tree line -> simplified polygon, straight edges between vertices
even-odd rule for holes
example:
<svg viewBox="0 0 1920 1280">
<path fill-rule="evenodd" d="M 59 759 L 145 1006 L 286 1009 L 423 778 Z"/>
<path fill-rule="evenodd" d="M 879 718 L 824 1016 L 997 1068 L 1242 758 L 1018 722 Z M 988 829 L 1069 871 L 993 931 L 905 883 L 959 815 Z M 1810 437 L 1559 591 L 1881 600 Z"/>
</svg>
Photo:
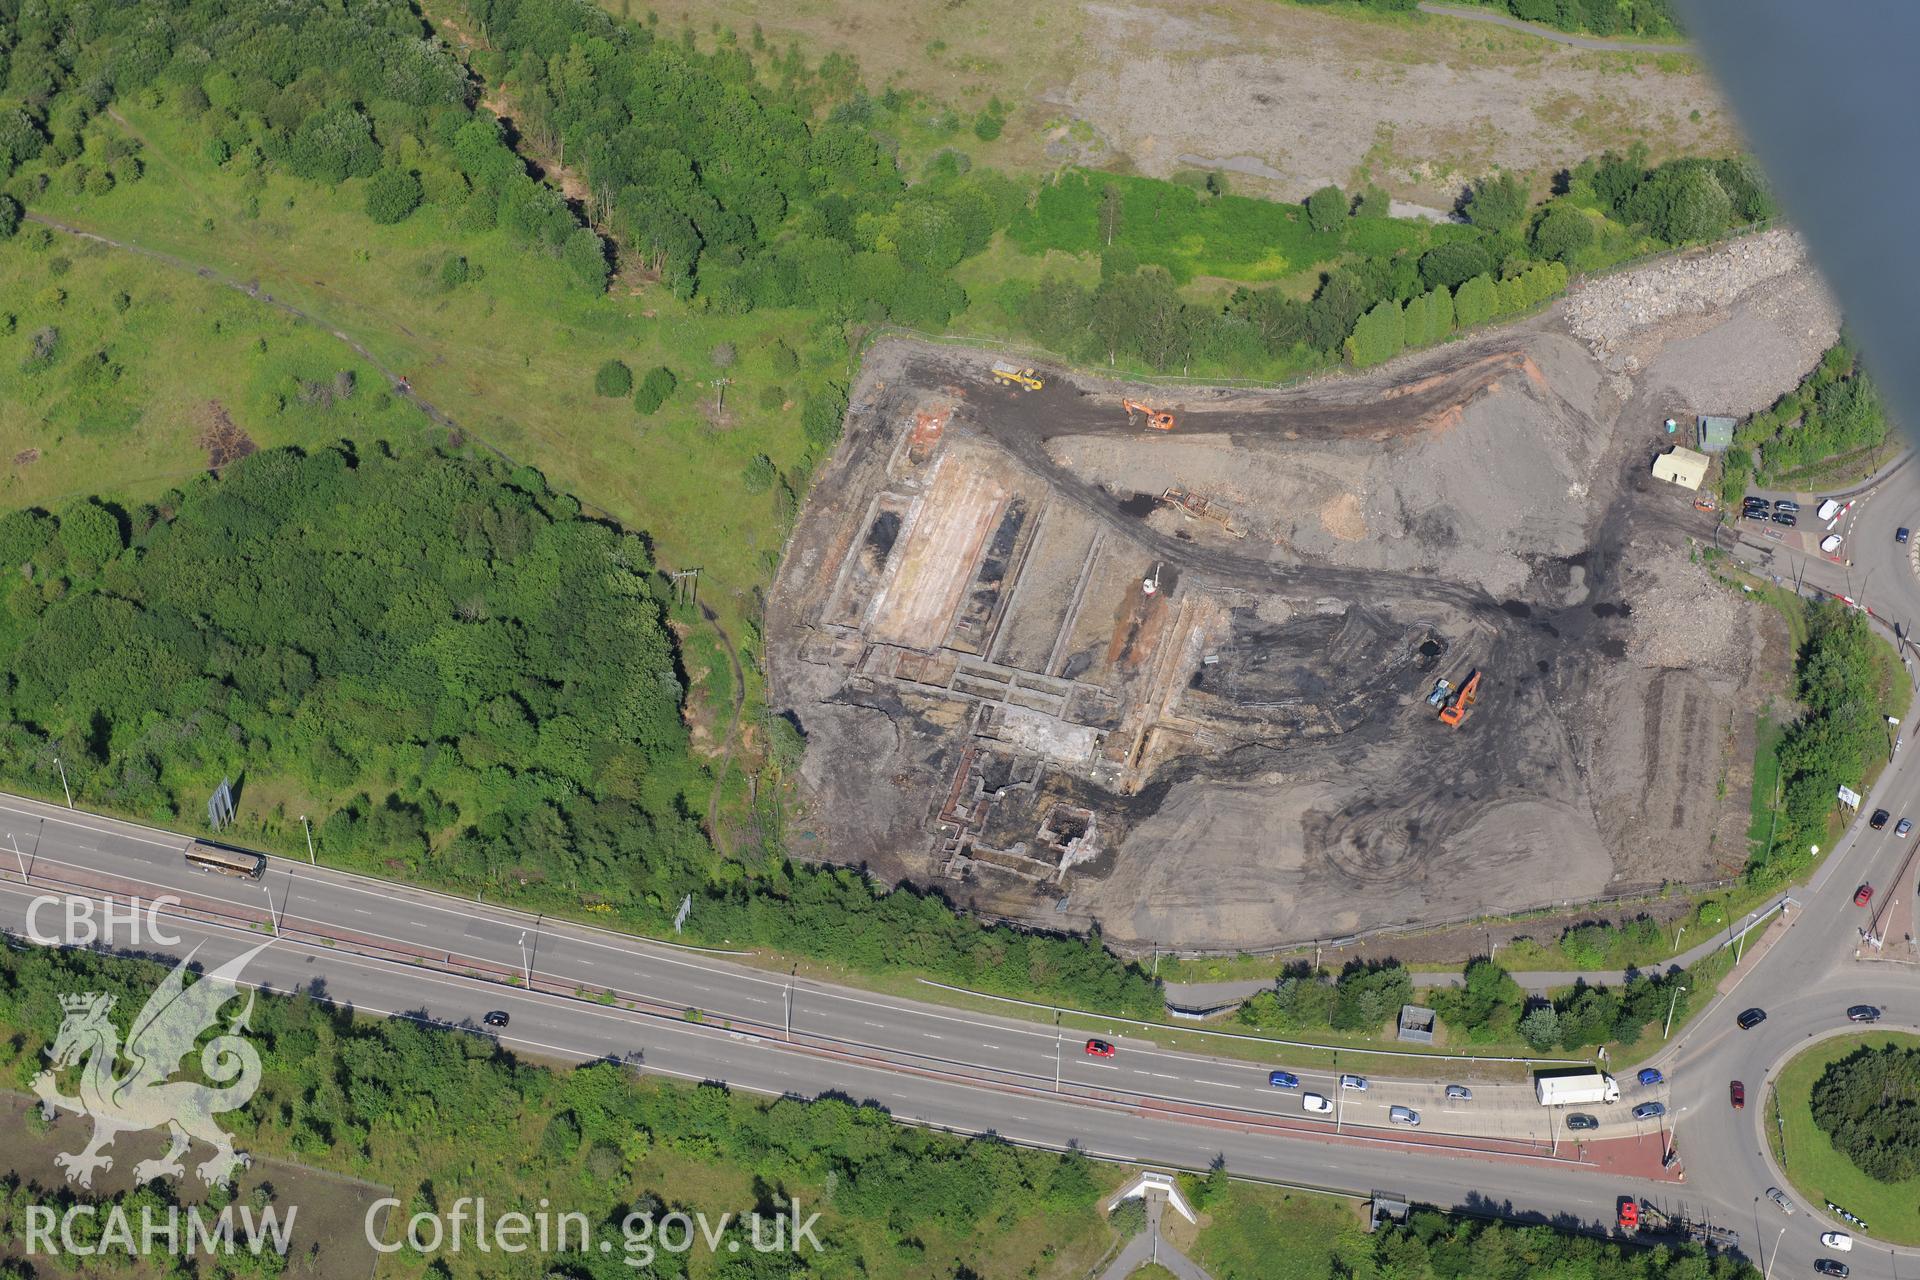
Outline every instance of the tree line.
<svg viewBox="0 0 1920 1280">
<path fill-rule="evenodd" d="M 1891 749 L 1881 708 L 1881 676 L 1875 653 L 1876 642 L 1865 614 L 1828 599 L 1808 608 L 1808 634 L 1795 663 L 1795 695 L 1803 710 L 1799 718 L 1787 728 L 1778 749 L 1783 793 L 1769 846 L 1756 851 L 1745 872 L 1750 882 L 1769 887 L 1790 881 L 1812 863 L 1814 845 L 1824 845 L 1839 786 L 1859 788 L 1872 761 Z"/>
<path fill-rule="evenodd" d="M 840 1098 L 752 1100 L 716 1084 L 674 1085 L 605 1060 L 568 1070 L 529 1064 L 487 1038 L 404 1018 L 370 1019 L 313 998 L 260 993 L 246 1035 L 262 1059 L 261 1085 L 245 1108 L 221 1118 L 241 1149 L 292 1159 L 384 1183 L 405 1203 L 404 1214 L 448 1207 L 456 1196 L 484 1196 L 504 1210 L 545 1198 L 559 1211 L 580 1212 L 613 1239 L 628 1212 L 778 1212 L 795 1198 L 824 1216 L 816 1231 L 824 1247 L 777 1255 L 778 1271 L 720 1269 L 725 1276 L 914 1276 L 963 1274 L 1002 1233 L 1032 1230 L 1041 1217 L 1056 1242 L 1096 1229 L 1102 1180 L 1085 1156 L 1023 1149 L 995 1139 L 968 1140 L 894 1123 L 885 1109 Z M 0 1061 L 16 1079 L 39 1069 L 62 1020 L 61 994 L 96 990 L 116 997 L 111 1017 L 124 1031 L 167 970 L 161 965 L 81 951 L 0 947 Z M 606 1277 L 634 1274 L 618 1250 L 611 1254 L 569 1252 L 540 1258 L 549 1274 Z M 432 1277 L 489 1273 L 490 1261 L 468 1254 L 442 1253 L 425 1268 Z M 663 1253 L 653 1274 L 684 1274 L 685 1258 Z M 689 1203 L 688 1173 L 699 1180 L 701 1200 Z"/>
<path fill-rule="evenodd" d="M 1470 1044 L 1511 1044 L 1519 1040 L 1536 1052 L 1575 1052 L 1609 1043 L 1631 1043 L 1671 1009 L 1677 1018 L 1685 1019 L 1687 994 L 1696 985 L 1684 970 L 1673 974 L 1634 973 L 1622 987 L 1580 984 L 1555 999 L 1529 996 L 1502 967 L 1484 957 L 1468 962 L 1460 985 L 1431 989 L 1426 1000 L 1452 1037 Z M 1265 1032 L 1287 1035 L 1334 1031 L 1386 1034 L 1403 1005 L 1415 1002 L 1411 973 L 1397 961 L 1363 963 L 1355 961 L 1334 978 L 1301 963 L 1288 969 L 1269 990 L 1258 992 L 1243 1003 L 1235 1015 L 1238 1022 Z"/>
<path fill-rule="evenodd" d="M 1876 390 L 1851 341 L 1843 336 L 1794 390 L 1787 393 L 1767 409 L 1751 416 L 1736 429 L 1734 444 L 1723 456 L 1720 490 L 1730 508 L 1756 479 L 1763 487 L 1784 487 L 1781 482 L 1796 472 L 1843 455 L 1877 447 L 1886 441 L 1891 428 Z"/>
<path fill-rule="evenodd" d="M 1523 176 L 1501 172 L 1473 186 L 1460 203 L 1460 224 L 1426 225 L 1388 218 L 1385 192 L 1322 187 L 1296 208 L 1237 197 L 1224 190 L 1068 171 L 1042 187 L 1031 205 L 1015 215 L 1007 235 L 1033 253 L 1054 249 L 1100 255 L 1101 279 L 1090 286 L 1059 275 L 1012 289 L 1004 304 L 1029 337 L 1082 361 L 1115 363 L 1123 356 L 1157 370 L 1188 372 L 1194 365 L 1238 375 L 1291 370 L 1340 359 L 1361 367 L 1534 308 L 1564 291 L 1573 272 L 1598 270 L 1635 255 L 1712 238 L 1773 216 L 1774 204 L 1756 168 L 1746 159 L 1677 159 L 1649 168 L 1644 145 L 1623 156 L 1606 152 L 1554 177 L 1554 195 L 1536 209 Z M 1281 275 L 1326 263 L 1309 298 L 1288 287 L 1243 285 L 1218 305 L 1186 301 L 1178 286 L 1196 270 L 1247 280 L 1259 272 Z"/>
</svg>

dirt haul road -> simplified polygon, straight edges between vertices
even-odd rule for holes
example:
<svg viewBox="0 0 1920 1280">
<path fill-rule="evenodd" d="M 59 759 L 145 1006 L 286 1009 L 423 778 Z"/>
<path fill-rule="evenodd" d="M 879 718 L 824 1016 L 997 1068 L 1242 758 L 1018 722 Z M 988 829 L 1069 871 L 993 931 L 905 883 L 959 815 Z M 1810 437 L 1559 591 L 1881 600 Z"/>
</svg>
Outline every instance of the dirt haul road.
<svg viewBox="0 0 1920 1280">
<path fill-rule="evenodd" d="M 986 359 L 944 348 L 889 343 L 868 356 L 843 442 L 802 514 L 768 610 L 771 689 L 808 735 L 798 852 L 941 888 L 976 909 L 1054 926 L 1099 924 L 1118 943 L 1234 948 L 1336 936 L 1377 925 L 1448 920 L 1723 874 L 1743 858 L 1741 787 L 1751 756 L 1752 711 L 1786 660 L 1780 628 L 1713 586 L 1687 546 L 1713 530 L 1684 494 L 1645 478 L 1668 411 L 1685 407 L 1689 379 L 1723 379 L 1758 324 L 1775 323 L 1811 348 L 1807 307 L 1771 296 L 1762 316 L 1735 315 L 1724 350 L 1693 316 L 1677 362 L 1648 345 L 1638 379 L 1607 369 L 1551 315 L 1376 371 L 1272 393 L 1183 392 L 1176 431 L 1150 433 L 1118 407 L 1125 395 L 1160 405 L 1158 393 L 1049 372 L 1038 393 L 994 382 Z M 1441 677 L 1456 685 L 1481 672 L 1478 704 L 1461 728 L 1443 726 L 1425 699 Z M 1793 383 L 1803 368 L 1756 369 L 1755 405 Z"/>
</svg>

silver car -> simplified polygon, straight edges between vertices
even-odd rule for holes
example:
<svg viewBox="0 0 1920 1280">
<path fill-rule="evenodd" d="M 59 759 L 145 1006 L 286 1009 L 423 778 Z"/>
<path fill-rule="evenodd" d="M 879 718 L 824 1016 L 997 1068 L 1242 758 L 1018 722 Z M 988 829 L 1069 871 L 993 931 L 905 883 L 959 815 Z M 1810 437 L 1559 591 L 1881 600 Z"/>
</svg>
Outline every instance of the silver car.
<svg viewBox="0 0 1920 1280">
<path fill-rule="evenodd" d="M 1783 1191 L 1777 1187 L 1768 1187 L 1766 1194 L 1786 1215 L 1792 1215 L 1795 1211 L 1794 1206 Z"/>
<path fill-rule="evenodd" d="M 1367 1091 L 1369 1087 L 1366 1077 L 1353 1074 L 1343 1074 L 1340 1078 L 1340 1088 L 1358 1091 Z"/>
<path fill-rule="evenodd" d="M 1450 1100 L 1467 1101 L 1471 1100 L 1473 1096 L 1471 1089 L 1465 1086 L 1454 1084 L 1450 1084 L 1445 1087 L 1445 1097 Z"/>
<path fill-rule="evenodd" d="M 1409 1127 L 1419 1127 L 1421 1122 L 1419 1112 L 1411 1108 L 1399 1105 L 1394 1105 L 1389 1108 L 1389 1119 L 1391 1123 L 1397 1124 Z"/>
</svg>

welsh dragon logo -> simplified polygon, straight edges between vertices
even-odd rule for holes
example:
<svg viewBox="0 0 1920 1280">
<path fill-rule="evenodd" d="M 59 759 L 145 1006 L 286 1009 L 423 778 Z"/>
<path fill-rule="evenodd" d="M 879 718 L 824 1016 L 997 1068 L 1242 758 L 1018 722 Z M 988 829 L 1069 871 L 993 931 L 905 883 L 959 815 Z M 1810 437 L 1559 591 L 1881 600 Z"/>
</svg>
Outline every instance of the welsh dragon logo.
<svg viewBox="0 0 1920 1280">
<path fill-rule="evenodd" d="M 134 1170 L 138 1183 L 185 1173 L 180 1159 L 195 1139 L 213 1148 L 213 1155 L 195 1168 L 206 1185 L 225 1184 L 247 1160 L 213 1117 L 245 1105 L 260 1084 L 261 1066 L 256 1049 L 243 1037 L 253 1005 L 253 995 L 226 1028 L 198 1049 L 201 1071 L 215 1084 L 169 1079 L 195 1051 L 200 1035 L 215 1024 L 221 1007 L 240 994 L 236 979 L 245 965 L 271 941 L 245 952 L 189 986 L 185 973 L 199 947 L 182 959 L 140 1010 L 123 1047 L 109 1016 L 116 999 L 99 993 L 61 995 L 64 1017 L 52 1046 L 45 1052 L 54 1065 L 36 1075 L 32 1087 L 49 1119 L 61 1108 L 94 1119 L 93 1138 L 83 1151 L 55 1156 L 68 1180 L 90 1188 L 95 1170 L 112 1168 L 112 1157 L 103 1152 L 123 1132 L 168 1128 L 172 1145 L 162 1158 L 139 1161 Z M 81 1062 L 78 1098 L 59 1093 L 55 1074 Z"/>
</svg>

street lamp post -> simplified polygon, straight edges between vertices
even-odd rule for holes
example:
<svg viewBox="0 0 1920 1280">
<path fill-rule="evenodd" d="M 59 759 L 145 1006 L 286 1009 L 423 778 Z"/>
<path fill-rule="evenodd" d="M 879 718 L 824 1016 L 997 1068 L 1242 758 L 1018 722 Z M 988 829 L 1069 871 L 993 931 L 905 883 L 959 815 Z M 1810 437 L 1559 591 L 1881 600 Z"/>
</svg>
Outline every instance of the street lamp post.
<svg viewBox="0 0 1920 1280">
<path fill-rule="evenodd" d="M 1763 1275 L 1763 1280 L 1769 1280 L 1773 1263 L 1777 1256 L 1780 1242 L 1787 1227 L 1782 1226 L 1776 1237 L 1776 1244 L 1772 1255 L 1769 1259 Z"/>
<path fill-rule="evenodd" d="M 17 842 L 10 831 L 8 835 L 9 842 L 15 852 L 23 882 L 29 881 L 27 869 L 22 852 L 18 849 Z"/>
<path fill-rule="evenodd" d="M 277 919 L 272 899 L 270 886 L 262 886 L 267 902 L 270 927 L 274 935 L 278 937 L 278 928 Z"/>
<path fill-rule="evenodd" d="M 1663 1035 L 1663 1040 L 1670 1038 L 1671 1024 L 1677 1004 L 1678 995 L 1685 993 L 1687 988 L 1681 986 L 1676 988 L 1670 1001 L 1670 1006 Z"/>
<path fill-rule="evenodd" d="M 63 764 L 58 756 L 54 756 L 54 762 L 61 778 L 68 808 L 73 810 L 74 806 Z"/>
<path fill-rule="evenodd" d="M 1679 940 L 1684 934 L 1686 926 L 1682 923 L 1677 930 L 1675 935 L 1674 948 L 1675 952 L 1678 953 L 1679 947 Z"/>
<path fill-rule="evenodd" d="M 523 969 L 527 990 L 532 991 L 532 983 L 530 957 L 526 947 L 526 934 L 522 930 L 517 940 L 523 959 Z"/>
<path fill-rule="evenodd" d="M 312 841 L 310 824 L 307 815 L 302 814 L 300 819 L 305 830 L 307 847 L 309 851 L 310 865 L 316 865 L 314 855 L 314 846 Z"/>
</svg>

